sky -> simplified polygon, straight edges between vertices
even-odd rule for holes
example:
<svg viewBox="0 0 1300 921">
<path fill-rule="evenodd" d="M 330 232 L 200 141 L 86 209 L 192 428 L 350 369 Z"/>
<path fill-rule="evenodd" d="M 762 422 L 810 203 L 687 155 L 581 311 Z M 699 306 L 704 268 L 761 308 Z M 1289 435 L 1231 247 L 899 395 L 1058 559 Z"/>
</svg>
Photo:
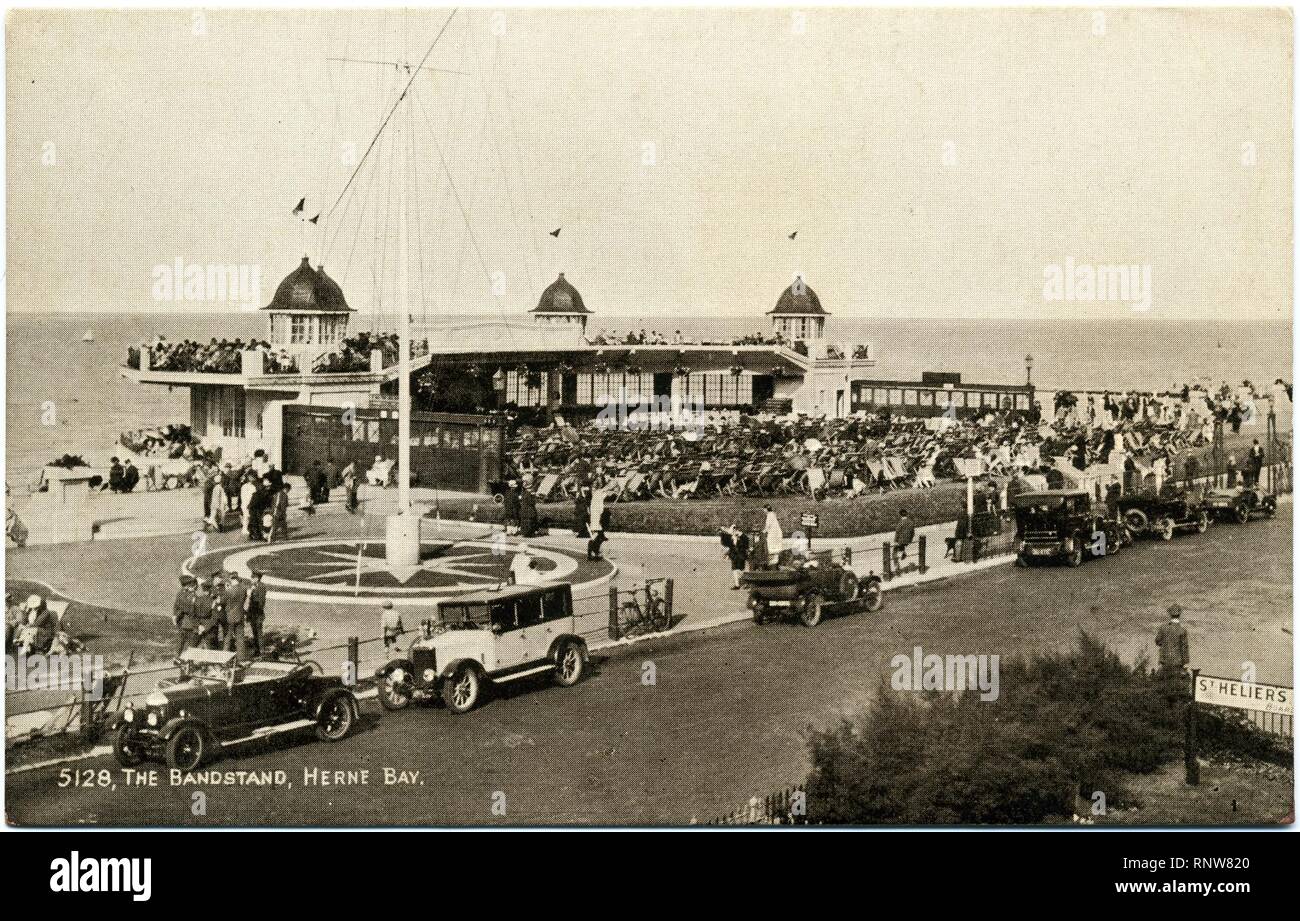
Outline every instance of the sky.
<svg viewBox="0 0 1300 921">
<path fill-rule="evenodd" d="M 305 253 L 340 281 L 353 307 L 387 311 L 404 298 L 418 314 L 519 314 L 535 304 L 542 288 L 563 271 L 595 312 L 612 316 L 758 316 L 799 273 L 836 316 L 1052 318 L 1290 319 L 1292 292 L 1292 23 L 1286 11 L 1034 10 L 636 10 L 395 12 L 11 12 L 7 25 L 7 299 L 10 309 L 144 310 L 213 307 L 158 294 L 160 266 L 255 266 L 263 304 Z M 1073 284 L 1045 297 L 1049 274 L 1134 266 L 1135 291 L 1098 300 Z M 341 199 L 348 177 L 412 75 L 376 61 L 416 63 L 429 56 L 377 142 Z M 405 274 L 396 255 L 404 211 L 408 245 Z M 1135 292 L 1150 277 L 1146 309 Z"/>
</svg>

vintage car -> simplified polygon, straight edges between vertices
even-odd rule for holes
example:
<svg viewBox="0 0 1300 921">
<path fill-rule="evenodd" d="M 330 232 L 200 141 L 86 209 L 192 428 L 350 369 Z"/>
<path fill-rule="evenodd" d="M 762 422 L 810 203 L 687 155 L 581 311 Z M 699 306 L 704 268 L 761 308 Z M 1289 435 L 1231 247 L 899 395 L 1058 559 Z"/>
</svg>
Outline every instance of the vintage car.
<svg viewBox="0 0 1300 921">
<path fill-rule="evenodd" d="M 191 772 L 229 746 L 290 731 L 313 727 L 319 740 L 338 741 L 349 735 L 359 714 L 356 696 L 337 678 L 314 674 L 310 664 L 270 661 L 238 662 L 234 652 L 191 648 L 178 657 L 180 676 L 160 682 L 141 705 L 128 704 L 119 715 L 114 726 L 114 754 L 121 765 L 132 768 L 145 760 L 164 760 L 172 768 Z"/>
<path fill-rule="evenodd" d="M 1247 523 L 1252 516 L 1261 515 L 1271 517 L 1277 513 L 1277 498 L 1261 489 L 1252 487 L 1213 488 L 1207 492 L 1203 504 L 1208 513 L 1214 517 L 1226 519 L 1241 523 Z"/>
<path fill-rule="evenodd" d="M 1157 537 L 1169 541 L 1177 530 L 1194 530 L 1198 533 L 1204 533 L 1209 527 L 1210 517 L 1200 501 L 1192 496 L 1182 492 L 1159 495 L 1149 492 L 1133 494 L 1121 497 L 1118 504 L 1121 517 L 1130 534 L 1135 538 L 1141 536 Z"/>
<path fill-rule="evenodd" d="M 436 617 L 424 621 L 406 656 L 389 662 L 375 673 L 380 703 L 388 710 L 400 710 L 416 698 L 441 700 L 450 711 L 461 715 L 478 704 L 489 686 L 548 672 L 561 687 L 574 686 L 585 673 L 588 655 L 587 644 L 577 633 L 571 589 L 567 582 L 534 586 L 512 586 L 501 590 L 471 593 L 438 604 Z"/>
<path fill-rule="evenodd" d="M 741 575 L 742 585 L 749 589 L 749 602 L 754 622 L 759 623 L 785 616 L 794 616 L 806 627 L 815 627 L 827 612 L 844 612 L 861 609 L 873 612 L 879 610 L 883 602 L 883 580 L 872 571 L 860 578 L 848 565 L 844 553 L 837 562 L 832 551 L 818 551 L 796 556 L 787 550 L 782 552 L 776 565 L 747 571 Z"/>
<path fill-rule="evenodd" d="M 1066 488 L 1028 492 L 1015 496 L 1017 564 L 1024 567 L 1039 561 L 1063 560 L 1072 567 L 1080 566 L 1087 558 L 1114 554 L 1132 541 L 1128 531 L 1119 521 L 1110 519 L 1093 505 L 1091 494 L 1087 490 Z"/>
</svg>

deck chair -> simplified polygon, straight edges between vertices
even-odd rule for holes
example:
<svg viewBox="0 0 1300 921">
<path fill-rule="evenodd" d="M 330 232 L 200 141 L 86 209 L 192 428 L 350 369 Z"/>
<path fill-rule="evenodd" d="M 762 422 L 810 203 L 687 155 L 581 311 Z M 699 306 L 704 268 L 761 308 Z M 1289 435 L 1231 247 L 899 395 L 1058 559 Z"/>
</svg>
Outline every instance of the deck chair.
<svg viewBox="0 0 1300 921">
<path fill-rule="evenodd" d="M 914 486 L 917 488 L 933 488 L 936 484 L 934 473 L 934 464 L 931 462 L 919 468 L 914 479 Z"/>
<path fill-rule="evenodd" d="M 806 472 L 806 481 L 809 494 L 815 498 L 822 489 L 826 486 L 827 480 L 825 472 L 819 467 L 809 467 Z"/>
<path fill-rule="evenodd" d="M 556 488 L 559 482 L 559 475 L 554 473 L 547 473 L 542 476 L 539 481 L 535 491 L 536 498 L 540 501 L 549 501 L 553 492 Z"/>
</svg>

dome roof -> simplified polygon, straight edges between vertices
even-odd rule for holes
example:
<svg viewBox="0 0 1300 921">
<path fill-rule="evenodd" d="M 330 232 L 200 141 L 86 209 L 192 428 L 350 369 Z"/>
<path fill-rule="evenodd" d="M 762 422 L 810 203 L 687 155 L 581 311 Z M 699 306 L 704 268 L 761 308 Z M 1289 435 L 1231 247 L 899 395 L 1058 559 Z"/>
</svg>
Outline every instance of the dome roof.
<svg viewBox="0 0 1300 921">
<path fill-rule="evenodd" d="M 800 277 L 781 294 L 773 310 L 769 311 L 769 315 L 775 314 L 782 315 L 829 315 L 823 308 L 817 295 Z M 795 284 L 801 285 L 801 292 L 795 293 Z"/>
<path fill-rule="evenodd" d="M 566 279 L 562 271 L 556 280 L 549 285 L 543 292 L 536 307 L 531 312 L 535 313 L 584 314 L 591 313 L 585 306 L 579 292 Z"/>
<path fill-rule="evenodd" d="M 326 274 L 323 268 L 314 269 L 310 266 L 308 257 L 304 256 L 300 265 L 280 283 L 270 304 L 261 309 L 284 311 L 309 312 L 346 313 L 353 311 L 346 302 L 340 286 Z"/>
</svg>

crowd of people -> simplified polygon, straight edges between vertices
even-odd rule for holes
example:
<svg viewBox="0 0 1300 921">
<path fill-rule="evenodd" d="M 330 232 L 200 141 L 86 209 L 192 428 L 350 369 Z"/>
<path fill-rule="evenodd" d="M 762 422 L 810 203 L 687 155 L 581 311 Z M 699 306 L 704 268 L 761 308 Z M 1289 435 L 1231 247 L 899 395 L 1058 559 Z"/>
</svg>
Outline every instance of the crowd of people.
<svg viewBox="0 0 1300 921">
<path fill-rule="evenodd" d="M 287 535 L 291 485 L 260 448 L 252 457 L 237 468 L 230 461 L 219 467 L 215 462 L 205 462 L 196 475 L 201 490 L 205 527 L 218 531 L 224 530 L 232 516 L 238 520 L 241 530 L 252 540 L 270 543 L 276 538 Z"/>
<path fill-rule="evenodd" d="M 261 655 L 263 650 L 263 625 L 265 620 L 267 591 L 262 572 L 254 569 L 250 579 L 243 579 L 235 571 L 223 570 L 210 577 L 196 577 L 188 574 L 180 576 L 180 587 L 173 602 L 173 621 L 178 633 L 178 655 L 190 648 L 222 649 L 234 652 L 240 660 Z"/>
<path fill-rule="evenodd" d="M 971 460 L 987 476 L 1058 472 L 1063 463 L 1081 472 L 1098 465 L 1122 469 L 1126 479 L 1182 473 L 1181 456 L 1213 442 L 1216 420 L 1235 430 L 1257 419 L 1254 389 L 1246 385 L 1213 391 L 1193 386 L 1169 393 L 1057 394 L 1050 419 L 1037 401 L 1027 409 L 987 409 L 976 418 L 959 418 L 949 413 L 923 418 L 880 412 L 859 412 L 843 420 L 806 416 L 739 415 L 727 420 L 707 414 L 678 429 L 613 428 L 591 423 L 578 430 L 558 427 L 524 431 L 511 447 L 508 477 L 531 481 L 542 501 L 577 497 L 585 487 L 605 490 L 617 501 L 658 498 L 702 498 L 723 496 L 856 495 L 889 489 L 932 486 L 941 480 L 960 477 Z M 1290 391 L 1278 380 L 1279 395 Z"/>
<path fill-rule="evenodd" d="M 770 336 L 761 332 L 734 337 L 730 340 L 711 342 L 683 335 L 680 329 L 674 331 L 671 336 L 653 329 L 648 331 L 643 327 L 639 331 L 635 329 L 622 333 L 616 329 L 600 330 L 595 336 L 587 337 L 587 343 L 594 345 L 727 345 L 733 346 L 752 345 L 788 345 L 792 343 L 778 331 Z"/>
</svg>

